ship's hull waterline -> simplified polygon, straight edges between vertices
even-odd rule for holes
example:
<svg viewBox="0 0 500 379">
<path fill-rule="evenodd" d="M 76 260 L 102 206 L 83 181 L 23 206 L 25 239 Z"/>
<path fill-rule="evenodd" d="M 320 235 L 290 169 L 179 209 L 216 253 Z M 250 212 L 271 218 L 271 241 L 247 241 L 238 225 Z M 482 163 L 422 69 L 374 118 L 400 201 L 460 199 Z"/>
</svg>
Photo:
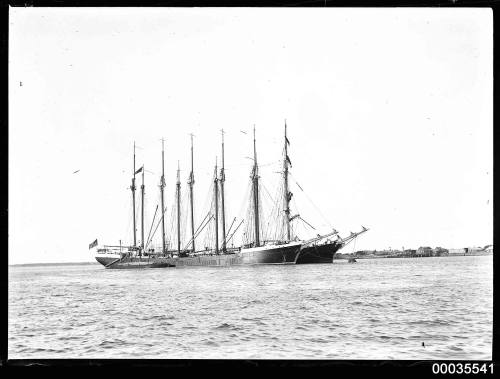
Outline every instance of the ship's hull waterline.
<svg viewBox="0 0 500 379">
<path fill-rule="evenodd" d="M 97 261 L 107 268 L 114 269 L 158 268 L 169 267 L 217 266 L 249 265 L 270 264 L 295 264 L 300 254 L 301 243 L 294 243 L 290 244 L 244 249 L 233 253 L 179 257 L 125 257 L 121 259 L 96 257 Z"/>
<path fill-rule="evenodd" d="M 115 269 L 133 269 L 152 268 L 156 268 L 173 267 L 172 263 L 169 258 L 159 257 L 125 257 L 127 256 L 119 257 L 115 257 L 114 255 L 110 255 L 109 257 L 101 255 L 96 255 L 95 259 L 106 268 Z"/>
<path fill-rule="evenodd" d="M 243 265 L 274 264 L 295 264 L 300 252 L 301 244 L 292 244 L 288 245 L 279 245 L 271 247 L 268 246 L 264 247 L 245 249 L 231 254 L 205 255 L 176 258 L 173 257 L 176 267 L 199 266 L 220 266 Z"/>
<path fill-rule="evenodd" d="M 315 245 L 304 247 L 301 252 L 295 264 L 309 264 L 328 263 L 332 263 L 335 255 L 343 246 L 343 244 L 335 242 L 330 242 L 328 243 Z"/>
</svg>

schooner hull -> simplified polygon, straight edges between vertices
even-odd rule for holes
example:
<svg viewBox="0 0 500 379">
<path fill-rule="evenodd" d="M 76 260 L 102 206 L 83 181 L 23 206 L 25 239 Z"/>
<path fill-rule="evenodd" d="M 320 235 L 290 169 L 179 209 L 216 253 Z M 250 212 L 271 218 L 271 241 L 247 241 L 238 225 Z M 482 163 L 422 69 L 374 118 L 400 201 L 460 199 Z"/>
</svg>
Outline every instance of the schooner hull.
<svg viewBox="0 0 500 379">
<path fill-rule="evenodd" d="M 120 258 L 112 257 L 98 257 L 96 256 L 95 258 L 97 262 L 103 265 L 104 266 L 106 266 L 114 262 Z"/>
<path fill-rule="evenodd" d="M 343 245 L 336 242 L 319 245 L 314 245 L 303 248 L 297 260 L 296 264 L 332 263 L 334 256 L 337 252 Z"/>
<path fill-rule="evenodd" d="M 243 249 L 241 251 L 231 254 L 208 255 L 174 258 L 172 260 L 176 267 L 201 266 L 221 266 L 244 265 L 273 264 L 295 264 L 300 252 L 301 244 L 294 244 L 292 245 L 280 245 L 273 247 L 266 246 L 257 248 Z"/>
<path fill-rule="evenodd" d="M 122 259 L 97 257 L 96 258 L 97 261 L 107 268 L 112 269 L 136 269 L 153 268 L 157 268 L 174 267 L 170 259 L 171 258 L 155 257 L 157 258 L 143 257 L 126 257 Z"/>
</svg>

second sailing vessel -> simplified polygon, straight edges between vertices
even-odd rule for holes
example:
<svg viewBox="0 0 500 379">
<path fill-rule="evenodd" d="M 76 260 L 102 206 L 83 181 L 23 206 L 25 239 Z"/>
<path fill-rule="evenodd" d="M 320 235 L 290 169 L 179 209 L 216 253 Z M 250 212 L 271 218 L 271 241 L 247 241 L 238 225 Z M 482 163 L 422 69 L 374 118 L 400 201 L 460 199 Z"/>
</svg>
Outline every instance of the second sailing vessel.
<svg viewBox="0 0 500 379">
<path fill-rule="evenodd" d="M 134 143 L 133 172 L 132 182 L 130 188 L 132 192 L 133 232 L 133 246 L 111 245 L 98 246 L 97 239 L 88 247 L 96 250 L 95 259 L 105 267 L 115 269 L 142 268 L 155 268 L 174 267 L 175 265 L 163 254 L 156 254 L 153 249 L 147 249 L 148 243 L 144 241 L 144 197 L 145 193 L 144 174 L 144 165 L 136 170 L 136 165 L 135 142 Z M 141 197 L 141 244 L 137 245 L 136 210 L 136 200 L 135 196 L 136 186 L 136 175 L 142 172 Z M 163 251 L 165 253 L 165 233 L 163 216 L 165 212 L 163 191 L 165 186 L 164 173 L 164 156 L 163 139 L 162 142 L 162 173 L 160 185 L 161 193 L 162 221 Z"/>
</svg>

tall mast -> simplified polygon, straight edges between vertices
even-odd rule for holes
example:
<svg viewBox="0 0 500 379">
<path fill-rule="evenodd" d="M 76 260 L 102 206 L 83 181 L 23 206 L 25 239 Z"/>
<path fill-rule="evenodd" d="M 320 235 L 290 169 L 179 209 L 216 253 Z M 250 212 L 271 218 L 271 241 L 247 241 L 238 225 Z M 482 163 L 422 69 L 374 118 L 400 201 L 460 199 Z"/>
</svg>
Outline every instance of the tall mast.
<svg viewBox="0 0 500 379">
<path fill-rule="evenodd" d="M 254 163 L 252 179 L 253 183 L 253 196 L 254 210 L 255 232 L 255 245 L 256 247 L 260 246 L 259 223 L 259 196 L 258 173 L 258 169 L 256 149 L 255 128 L 254 124 L 253 132 L 254 138 L 253 142 L 254 150 Z"/>
<path fill-rule="evenodd" d="M 284 204 L 285 220 L 287 236 L 287 241 L 290 241 L 291 237 L 290 226 L 290 211 L 289 202 L 291 199 L 291 194 L 288 187 L 288 170 L 289 160 L 287 152 L 287 146 L 289 142 L 287 138 L 287 130 L 286 119 L 285 121 L 285 137 L 284 146 L 285 144 L 284 151 L 284 169 L 283 173 L 284 177 Z"/>
<path fill-rule="evenodd" d="M 219 254 L 219 250 L 218 231 L 218 188 L 217 167 L 217 157 L 216 160 L 214 175 L 214 195 L 215 215 L 215 250 L 216 254 Z"/>
<path fill-rule="evenodd" d="M 136 225 L 135 204 L 135 192 L 136 188 L 135 183 L 135 177 L 136 173 L 135 166 L 135 140 L 134 143 L 133 164 L 133 174 L 132 183 L 130 188 L 132 192 L 133 210 L 133 245 L 135 248 L 136 244 Z"/>
<path fill-rule="evenodd" d="M 190 190 L 190 208 L 191 228 L 192 236 L 191 241 L 192 239 L 192 251 L 194 254 L 195 250 L 195 242 L 194 215 L 194 209 L 193 202 L 194 204 L 193 195 L 194 176 L 193 157 L 193 135 L 192 133 L 190 134 L 191 138 L 191 170 L 189 180 L 188 182 Z"/>
<path fill-rule="evenodd" d="M 145 190 L 144 181 L 144 164 L 142 167 L 142 175 L 141 194 L 141 251 L 144 251 L 145 244 L 144 243 L 144 188 Z"/>
<path fill-rule="evenodd" d="M 164 168 L 164 141 L 162 138 L 162 173 L 160 187 L 161 191 L 161 195 L 162 223 L 162 254 L 163 256 L 166 252 L 165 243 L 165 235 L 164 216 L 165 212 L 164 203 L 164 189 L 165 185 Z"/>
<path fill-rule="evenodd" d="M 224 184 L 225 180 L 224 159 L 224 131 L 222 128 L 221 132 L 222 136 L 222 165 L 220 173 L 220 179 L 219 179 L 221 190 L 221 201 L 222 223 L 222 250 L 224 254 L 226 251 L 226 242 L 225 213 Z"/>
<path fill-rule="evenodd" d="M 178 254 L 180 254 L 181 249 L 180 228 L 180 188 L 181 184 L 180 179 L 180 173 L 179 162 L 178 160 L 177 180 L 176 187 L 176 191 L 177 211 L 177 231 L 178 249 Z"/>
</svg>

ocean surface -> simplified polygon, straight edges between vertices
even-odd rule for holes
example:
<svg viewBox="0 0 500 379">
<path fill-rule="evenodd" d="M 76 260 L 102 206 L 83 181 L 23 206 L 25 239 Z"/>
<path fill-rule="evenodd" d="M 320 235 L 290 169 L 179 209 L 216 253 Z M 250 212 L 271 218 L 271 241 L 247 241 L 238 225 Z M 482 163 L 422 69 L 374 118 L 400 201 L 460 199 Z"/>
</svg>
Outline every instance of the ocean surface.
<svg viewBox="0 0 500 379">
<path fill-rule="evenodd" d="M 135 270 L 108 270 L 99 265 L 9 266 L 8 336 L 8 359 L 31 358 L 167 358 L 318 359 L 461 359 L 490 360 L 492 356 L 493 256 L 457 256 L 451 257 L 376 259 L 359 259 L 357 263 L 349 264 L 344 260 L 319 265 L 174 268 Z"/>
</svg>

